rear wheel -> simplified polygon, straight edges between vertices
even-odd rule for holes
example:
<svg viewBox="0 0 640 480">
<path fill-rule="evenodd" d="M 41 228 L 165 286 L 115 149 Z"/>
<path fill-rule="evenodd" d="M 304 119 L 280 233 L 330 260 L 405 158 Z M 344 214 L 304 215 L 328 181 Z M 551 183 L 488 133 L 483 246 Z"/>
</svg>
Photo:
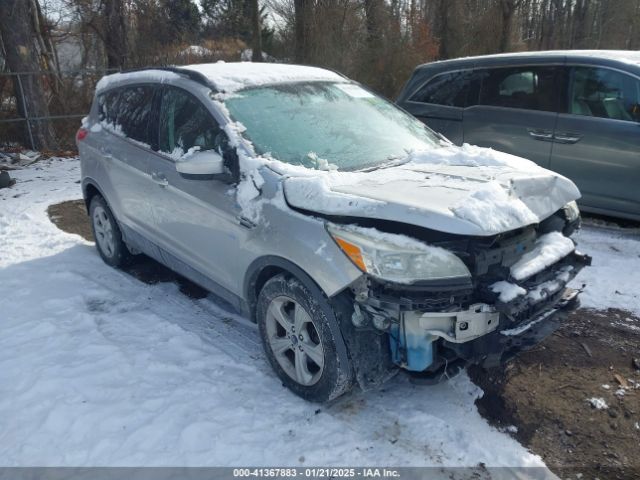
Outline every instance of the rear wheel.
<svg viewBox="0 0 640 480">
<path fill-rule="evenodd" d="M 119 267 L 125 264 L 129 260 L 131 255 L 122 239 L 122 235 L 119 227 L 103 196 L 95 195 L 90 202 L 90 215 L 93 233 L 97 249 L 104 262 L 114 267 Z"/>
<path fill-rule="evenodd" d="M 273 368 L 285 386 L 301 397 L 311 401 L 322 402 L 330 400 L 348 391 L 351 386 L 351 366 L 343 361 L 337 353 L 337 342 L 342 342 L 342 338 L 336 338 L 329 322 L 335 322 L 335 318 L 328 318 L 323 308 L 328 306 L 327 299 L 315 296 L 297 279 L 283 275 L 278 275 L 266 282 L 258 298 L 257 309 L 257 319 L 265 351 Z"/>
</svg>

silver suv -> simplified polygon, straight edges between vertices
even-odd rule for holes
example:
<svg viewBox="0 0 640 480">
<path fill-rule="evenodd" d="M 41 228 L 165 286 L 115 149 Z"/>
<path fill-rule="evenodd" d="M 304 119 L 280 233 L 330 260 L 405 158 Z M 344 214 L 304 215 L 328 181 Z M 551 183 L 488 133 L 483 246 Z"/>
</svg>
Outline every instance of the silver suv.
<svg viewBox="0 0 640 480">
<path fill-rule="evenodd" d="M 95 234 L 97 250 L 106 263 L 118 268 L 134 254 L 146 254 L 223 298 L 257 323 L 268 359 L 283 383 L 302 398 L 324 402 L 344 393 L 357 383 L 365 389 L 379 384 L 402 368 L 423 382 L 434 382 L 452 375 L 468 364 L 496 365 L 551 333 L 577 303 L 577 292 L 565 286 L 590 259 L 578 253 L 569 235 L 579 226 L 578 191 L 570 180 L 517 157 L 478 147 L 456 147 L 400 109 L 356 83 L 330 71 L 303 66 L 222 63 L 144 70 L 107 76 L 99 82 L 93 106 L 76 137 L 82 163 L 82 188 Z"/>
</svg>

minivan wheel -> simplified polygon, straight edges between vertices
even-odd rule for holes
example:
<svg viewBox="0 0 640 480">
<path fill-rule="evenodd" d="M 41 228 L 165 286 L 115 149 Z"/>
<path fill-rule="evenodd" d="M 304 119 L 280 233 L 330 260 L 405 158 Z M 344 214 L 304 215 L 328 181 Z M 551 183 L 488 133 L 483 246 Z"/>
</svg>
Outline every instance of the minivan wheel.
<svg viewBox="0 0 640 480">
<path fill-rule="evenodd" d="M 280 274 L 267 281 L 259 295 L 256 308 L 257 320 L 265 352 L 273 368 L 285 386 L 304 399 L 316 402 L 323 402 L 333 399 L 346 392 L 351 386 L 351 366 L 343 363 L 337 353 L 336 342 L 343 340 L 334 338 L 334 331 L 328 323 L 336 319 L 329 319 L 323 310 L 322 304 L 328 305 L 326 298 L 317 298 L 299 280 Z"/>
<path fill-rule="evenodd" d="M 130 254 L 125 244 L 122 239 L 122 235 L 118 225 L 104 198 L 99 195 L 95 195 L 90 202 L 90 214 L 92 229 L 97 250 L 105 263 L 114 267 L 119 267 L 125 264 L 130 258 Z"/>
</svg>

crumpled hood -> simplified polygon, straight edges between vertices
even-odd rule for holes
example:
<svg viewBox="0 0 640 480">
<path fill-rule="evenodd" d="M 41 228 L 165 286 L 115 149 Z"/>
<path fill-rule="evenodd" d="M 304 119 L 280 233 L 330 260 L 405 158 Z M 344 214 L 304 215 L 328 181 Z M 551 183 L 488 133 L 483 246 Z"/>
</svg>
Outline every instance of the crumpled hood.
<svg viewBox="0 0 640 480">
<path fill-rule="evenodd" d="M 492 150 L 466 145 L 462 147 L 449 147 L 414 156 L 408 164 L 366 172 L 287 172 L 284 182 L 284 192 L 288 203 L 292 206 L 321 214 L 366 217 L 402 222 L 448 233 L 487 236 L 511 230 L 542 221 L 569 202 L 581 197 L 577 187 L 568 179 L 523 159 Z"/>
</svg>

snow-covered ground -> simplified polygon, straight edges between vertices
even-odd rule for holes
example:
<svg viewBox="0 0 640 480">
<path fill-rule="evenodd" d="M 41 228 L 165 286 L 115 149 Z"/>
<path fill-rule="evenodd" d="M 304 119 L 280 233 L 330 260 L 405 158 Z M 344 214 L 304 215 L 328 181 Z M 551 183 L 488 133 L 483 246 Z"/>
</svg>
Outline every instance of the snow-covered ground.
<svg viewBox="0 0 640 480">
<path fill-rule="evenodd" d="M 74 160 L 49 160 L 13 173 L 19 183 L 11 189 L 0 190 L 0 466 L 211 465 L 403 465 L 474 466 L 481 462 L 489 466 L 542 466 L 542 461 L 505 434 L 488 425 L 479 415 L 473 402 L 482 392 L 464 375 L 435 387 L 417 387 L 400 375 L 378 391 L 353 393 L 326 407 L 307 403 L 283 388 L 264 359 L 255 327 L 207 298 L 194 301 L 180 294 L 174 284 L 147 285 L 102 263 L 91 243 L 57 229 L 46 216 L 47 205 L 80 197 L 78 161 Z M 594 256 L 594 266 L 578 280 L 589 282 L 582 303 L 593 308 L 618 307 L 640 313 L 640 300 L 630 279 L 640 267 L 640 242 L 626 233 L 589 228 L 580 233 L 581 250 Z"/>
</svg>

